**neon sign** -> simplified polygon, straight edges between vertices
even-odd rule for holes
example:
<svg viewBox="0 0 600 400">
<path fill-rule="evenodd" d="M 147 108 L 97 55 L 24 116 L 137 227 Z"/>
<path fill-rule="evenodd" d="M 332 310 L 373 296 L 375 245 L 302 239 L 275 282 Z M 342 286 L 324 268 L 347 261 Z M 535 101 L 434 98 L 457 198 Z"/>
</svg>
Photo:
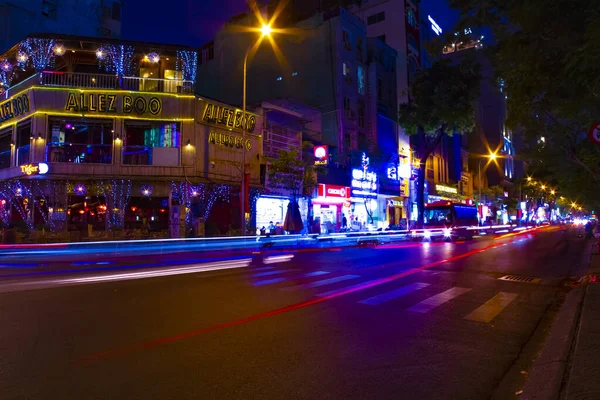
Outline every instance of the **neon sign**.
<svg viewBox="0 0 600 400">
<path fill-rule="evenodd" d="M 457 194 L 457 189 L 455 188 L 442 185 L 438 185 L 440 184 L 436 185 L 436 191 L 441 192 L 445 192 L 450 193 Z"/>
<path fill-rule="evenodd" d="M 376 173 L 363 170 L 359 169 L 353 169 L 352 172 L 352 180 L 351 184 L 352 190 L 352 195 L 356 197 L 377 198 L 377 177 Z"/>
<path fill-rule="evenodd" d="M 21 165 L 20 167 L 21 171 L 24 175 L 30 176 L 35 174 L 36 175 L 44 175 L 48 173 L 49 169 L 48 165 L 44 163 L 40 163 L 36 165 L 32 164 Z"/>
<path fill-rule="evenodd" d="M 317 165 L 327 165 L 328 163 L 328 146 L 324 145 L 320 146 L 315 146 L 314 149 L 314 156 L 315 160 L 314 164 Z"/>
<path fill-rule="evenodd" d="M 431 29 L 439 36 L 442 32 L 442 30 L 440 26 L 434 21 L 432 17 L 428 15 L 428 18 L 431 23 Z"/>
</svg>

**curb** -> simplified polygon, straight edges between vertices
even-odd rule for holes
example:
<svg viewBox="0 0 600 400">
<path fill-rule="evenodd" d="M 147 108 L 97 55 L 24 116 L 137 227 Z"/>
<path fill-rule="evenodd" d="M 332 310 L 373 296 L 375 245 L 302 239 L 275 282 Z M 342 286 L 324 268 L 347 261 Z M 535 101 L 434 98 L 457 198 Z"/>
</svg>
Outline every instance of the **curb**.
<svg viewBox="0 0 600 400">
<path fill-rule="evenodd" d="M 520 399 L 529 400 L 542 400 L 559 399 L 567 370 L 580 318 L 588 281 L 585 277 L 580 280 L 583 284 L 568 292 L 564 302 L 555 318 L 547 338 L 539 355 L 534 362 L 528 379 L 520 393 Z M 583 251 L 582 260 L 582 266 L 587 273 L 589 269 L 593 244 L 588 244 Z"/>
</svg>

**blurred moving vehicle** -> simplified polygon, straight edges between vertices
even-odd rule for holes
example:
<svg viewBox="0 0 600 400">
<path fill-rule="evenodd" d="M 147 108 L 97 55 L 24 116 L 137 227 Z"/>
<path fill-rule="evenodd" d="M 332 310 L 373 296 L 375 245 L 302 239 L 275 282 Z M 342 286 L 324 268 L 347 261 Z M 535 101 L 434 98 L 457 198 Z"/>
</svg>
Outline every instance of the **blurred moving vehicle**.
<svg viewBox="0 0 600 400">
<path fill-rule="evenodd" d="M 472 239 L 474 234 L 474 230 L 468 230 L 468 228 L 478 226 L 477 209 L 478 207 L 449 201 L 439 201 L 432 203 L 426 204 L 424 214 L 424 228 L 430 230 L 429 237 L 443 236 L 446 239 L 455 239 L 459 238 Z"/>
</svg>

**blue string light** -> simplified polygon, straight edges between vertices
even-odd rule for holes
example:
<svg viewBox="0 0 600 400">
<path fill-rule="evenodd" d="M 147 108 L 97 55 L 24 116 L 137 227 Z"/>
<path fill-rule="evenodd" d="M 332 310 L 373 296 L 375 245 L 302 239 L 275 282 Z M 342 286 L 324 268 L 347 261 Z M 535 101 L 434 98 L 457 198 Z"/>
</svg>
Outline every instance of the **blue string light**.
<svg viewBox="0 0 600 400">
<path fill-rule="evenodd" d="M 134 48 L 130 46 L 120 45 L 106 45 L 96 52 L 96 53 L 101 65 L 103 64 L 107 72 L 113 72 L 119 76 L 124 76 L 129 75 L 133 66 L 134 54 Z"/>
<path fill-rule="evenodd" d="M 56 43 L 54 39 L 48 39 L 28 38 L 22 43 L 18 57 L 17 55 L 17 60 L 22 68 L 24 68 L 29 60 L 37 72 L 43 71 L 45 68 L 53 66 L 55 61 L 55 50 Z"/>
<path fill-rule="evenodd" d="M 181 50 L 177 50 L 177 62 L 176 66 L 177 70 L 182 71 L 183 79 L 187 81 L 191 81 L 195 84 L 197 69 L 197 54 L 195 51 Z"/>
</svg>

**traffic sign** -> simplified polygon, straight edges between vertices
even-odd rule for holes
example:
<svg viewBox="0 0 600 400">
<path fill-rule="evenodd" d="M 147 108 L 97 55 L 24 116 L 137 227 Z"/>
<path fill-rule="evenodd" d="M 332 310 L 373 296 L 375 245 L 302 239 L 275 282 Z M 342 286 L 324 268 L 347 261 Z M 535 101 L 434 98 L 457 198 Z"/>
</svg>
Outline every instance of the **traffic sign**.
<svg viewBox="0 0 600 400">
<path fill-rule="evenodd" d="M 588 132 L 588 135 L 591 141 L 600 146 L 600 121 L 598 121 L 591 126 Z"/>
</svg>

